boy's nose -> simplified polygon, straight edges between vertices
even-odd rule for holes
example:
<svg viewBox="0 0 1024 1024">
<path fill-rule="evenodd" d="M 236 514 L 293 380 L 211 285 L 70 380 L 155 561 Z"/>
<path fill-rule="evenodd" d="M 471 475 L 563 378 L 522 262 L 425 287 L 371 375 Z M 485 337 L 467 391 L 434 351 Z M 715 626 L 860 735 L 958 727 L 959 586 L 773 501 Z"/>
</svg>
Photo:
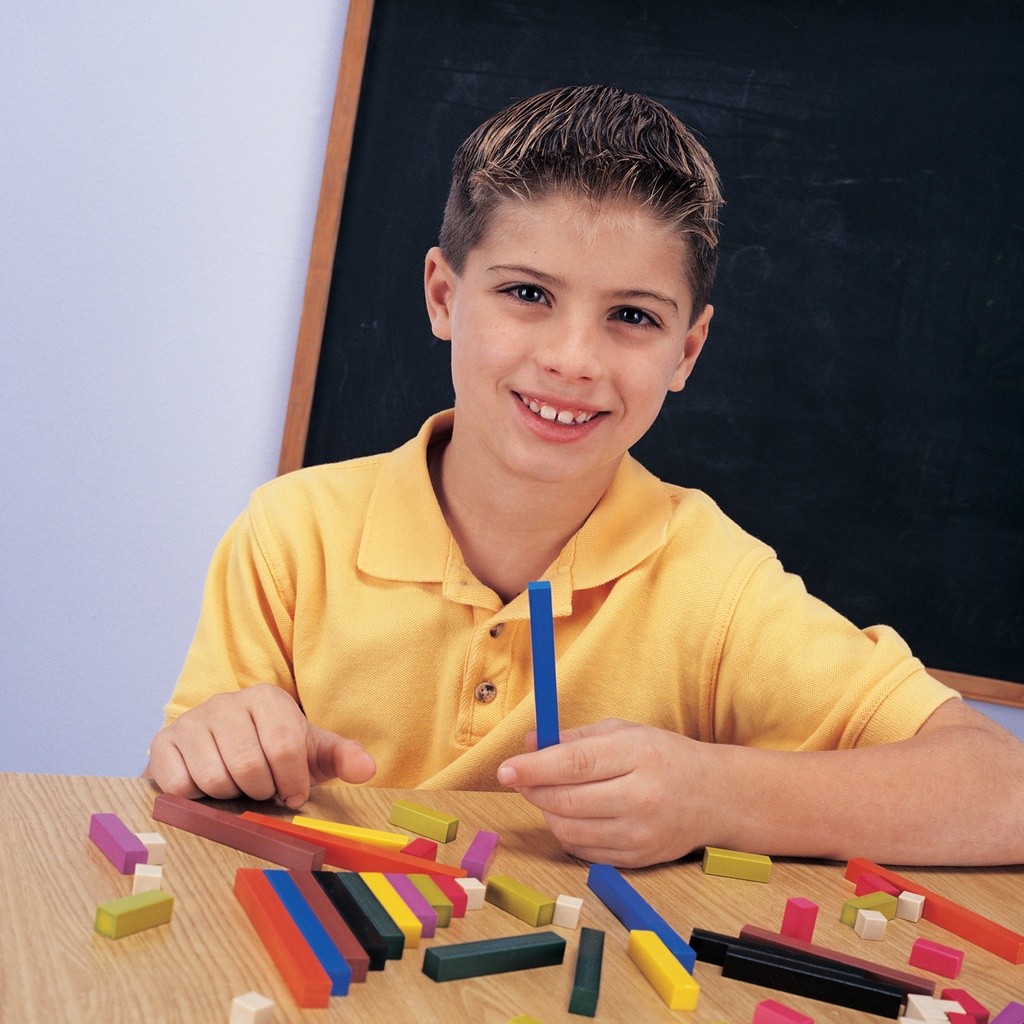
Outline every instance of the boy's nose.
<svg viewBox="0 0 1024 1024">
<path fill-rule="evenodd" d="M 590 325 L 568 319 L 560 324 L 552 326 L 545 339 L 539 354 L 539 358 L 546 372 L 569 381 L 592 380 L 600 374 L 600 368 L 594 331 Z"/>
</svg>

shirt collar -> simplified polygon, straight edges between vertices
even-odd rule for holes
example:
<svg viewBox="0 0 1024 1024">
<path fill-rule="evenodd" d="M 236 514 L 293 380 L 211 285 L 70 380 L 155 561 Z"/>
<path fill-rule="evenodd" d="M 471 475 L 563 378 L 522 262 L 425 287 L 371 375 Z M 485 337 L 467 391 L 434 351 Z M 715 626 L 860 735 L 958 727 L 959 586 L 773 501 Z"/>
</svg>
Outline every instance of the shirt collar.
<svg viewBox="0 0 1024 1024">
<path fill-rule="evenodd" d="M 434 495 L 427 464 L 427 450 L 431 442 L 450 434 L 455 415 L 451 409 L 428 419 L 415 438 L 386 456 L 367 512 L 358 558 L 359 569 L 367 574 L 392 581 L 443 583 L 450 597 L 454 582 L 472 603 L 479 603 L 470 582 L 473 578 L 463 564 Z M 599 587 L 625 574 L 664 545 L 673 508 L 664 485 L 627 453 L 603 497 L 578 533 L 568 543 L 545 577 L 552 581 L 553 607 L 555 616 L 571 614 L 573 590 Z"/>
<path fill-rule="evenodd" d="M 560 561 L 573 545 L 572 572 L 574 589 L 586 589 L 603 585 L 625 574 L 664 546 L 673 509 L 667 488 L 628 453 L 623 458 L 608 489 L 584 525 L 563 552 Z"/>
<path fill-rule="evenodd" d="M 451 433 L 455 413 L 449 410 L 430 417 L 415 437 L 385 457 L 367 512 L 357 563 L 360 571 L 387 580 L 409 582 L 441 582 L 444 578 L 453 540 L 435 496 L 428 471 L 427 450 L 432 440 L 440 440 Z"/>
</svg>

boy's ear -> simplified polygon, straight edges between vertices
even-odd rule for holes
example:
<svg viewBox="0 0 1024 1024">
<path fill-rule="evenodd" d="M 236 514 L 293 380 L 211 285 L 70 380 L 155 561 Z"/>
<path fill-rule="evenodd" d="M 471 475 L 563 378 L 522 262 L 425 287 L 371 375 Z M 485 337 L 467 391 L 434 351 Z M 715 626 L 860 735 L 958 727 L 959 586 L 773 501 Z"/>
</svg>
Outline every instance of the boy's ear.
<svg viewBox="0 0 1024 1024">
<path fill-rule="evenodd" d="M 712 304 L 707 304 L 701 314 L 687 333 L 681 358 L 667 390 L 677 392 L 682 390 L 702 350 L 708 335 L 709 326 L 714 310 Z"/>
<path fill-rule="evenodd" d="M 455 289 L 456 276 L 438 246 L 430 248 L 425 258 L 424 275 L 424 288 L 426 304 L 433 335 L 442 340 L 452 341 L 451 321 L 452 317 L 452 306 Z"/>
</svg>

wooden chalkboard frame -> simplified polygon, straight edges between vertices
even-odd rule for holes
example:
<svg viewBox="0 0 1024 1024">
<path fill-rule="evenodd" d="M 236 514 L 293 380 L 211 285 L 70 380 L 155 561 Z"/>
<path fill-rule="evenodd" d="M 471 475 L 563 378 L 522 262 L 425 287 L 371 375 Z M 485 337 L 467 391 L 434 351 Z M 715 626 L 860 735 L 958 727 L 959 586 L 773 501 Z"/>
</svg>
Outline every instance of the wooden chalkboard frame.
<svg viewBox="0 0 1024 1024">
<path fill-rule="evenodd" d="M 368 43 L 373 17 L 374 0 L 350 0 L 323 173 L 279 460 L 278 473 L 282 474 L 301 468 L 304 458 L 341 217 Z M 1017 683 L 931 668 L 932 674 L 967 697 L 1004 706 L 1024 707 L 1024 686 Z"/>
<path fill-rule="evenodd" d="M 372 0 L 349 0 L 348 11 L 308 270 L 278 469 L 279 475 L 302 467 L 313 399 L 346 182 L 374 4 Z"/>
</svg>

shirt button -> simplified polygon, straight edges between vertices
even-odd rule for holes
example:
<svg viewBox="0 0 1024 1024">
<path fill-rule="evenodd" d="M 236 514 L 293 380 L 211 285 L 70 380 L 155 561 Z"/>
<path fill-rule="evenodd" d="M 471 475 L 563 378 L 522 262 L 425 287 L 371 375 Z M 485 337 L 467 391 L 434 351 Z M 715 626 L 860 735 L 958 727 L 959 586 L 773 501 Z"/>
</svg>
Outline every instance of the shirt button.
<svg viewBox="0 0 1024 1024">
<path fill-rule="evenodd" d="M 477 686 L 474 696 L 477 701 L 485 704 L 493 701 L 497 694 L 496 686 L 491 681 L 484 681 Z"/>
<path fill-rule="evenodd" d="M 489 630 L 489 633 L 492 638 L 499 638 L 503 634 L 505 627 L 505 623 L 498 623 Z"/>
</svg>

